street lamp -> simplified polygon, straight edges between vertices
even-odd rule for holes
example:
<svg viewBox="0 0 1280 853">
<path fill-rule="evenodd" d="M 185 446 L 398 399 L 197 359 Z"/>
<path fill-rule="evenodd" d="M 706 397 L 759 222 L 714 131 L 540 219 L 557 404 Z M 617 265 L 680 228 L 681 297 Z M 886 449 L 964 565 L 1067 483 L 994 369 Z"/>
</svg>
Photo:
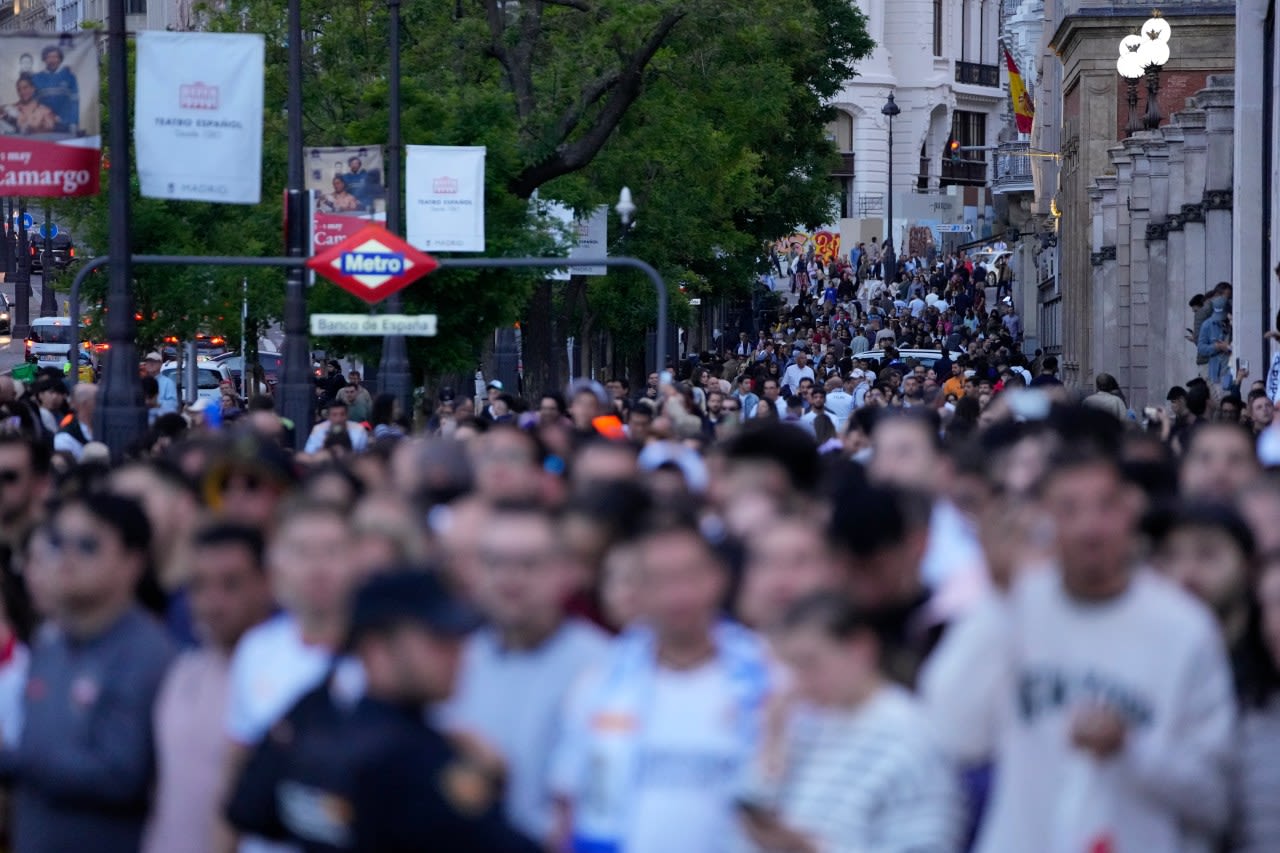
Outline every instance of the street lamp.
<svg viewBox="0 0 1280 853">
<path fill-rule="evenodd" d="M 1118 73 L 1125 79 L 1127 88 L 1128 119 L 1126 127 L 1126 137 L 1131 136 L 1143 128 L 1137 112 L 1138 96 L 1138 82 L 1145 70 L 1140 54 L 1143 43 L 1142 37 L 1132 33 L 1121 40 L 1119 50 L 1120 54 L 1116 64 Z"/>
<path fill-rule="evenodd" d="M 1170 59 L 1169 41 L 1171 36 L 1171 28 L 1168 22 L 1155 11 L 1152 17 L 1144 23 L 1141 32 L 1142 46 L 1137 53 L 1144 63 L 1147 80 L 1148 104 L 1144 123 L 1147 130 L 1156 130 L 1163 118 L 1158 107 L 1159 77 L 1160 70 Z"/>
<path fill-rule="evenodd" d="M 629 230 L 633 223 L 637 207 L 634 202 L 629 187 L 624 186 L 620 192 L 618 201 L 615 206 L 615 210 L 619 216 L 622 225 L 625 231 Z"/>
<path fill-rule="evenodd" d="M 890 92 L 881 112 L 888 119 L 888 171 L 887 224 L 883 247 L 882 263 L 886 272 L 883 279 L 888 286 L 896 281 L 897 268 L 893 237 L 893 193 L 894 189 L 893 176 L 893 118 L 902 112 L 896 103 L 894 94 Z"/>
</svg>

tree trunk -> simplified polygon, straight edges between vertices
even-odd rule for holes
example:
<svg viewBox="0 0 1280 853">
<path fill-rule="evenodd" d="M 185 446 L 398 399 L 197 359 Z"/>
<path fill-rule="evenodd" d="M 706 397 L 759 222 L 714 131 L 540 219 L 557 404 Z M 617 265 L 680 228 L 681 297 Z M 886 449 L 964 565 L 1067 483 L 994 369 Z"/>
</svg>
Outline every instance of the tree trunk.
<svg viewBox="0 0 1280 853">
<path fill-rule="evenodd" d="M 522 326 L 524 357 L 525 396 L 532 401 L 545 390 L 558 390 L 561 386 L 558 368 L 560 356 L 556 351 L 553 330 L 553 282 L 544 279 L 537 285 L 525 313 L 526 318 Z"/>
</svg>

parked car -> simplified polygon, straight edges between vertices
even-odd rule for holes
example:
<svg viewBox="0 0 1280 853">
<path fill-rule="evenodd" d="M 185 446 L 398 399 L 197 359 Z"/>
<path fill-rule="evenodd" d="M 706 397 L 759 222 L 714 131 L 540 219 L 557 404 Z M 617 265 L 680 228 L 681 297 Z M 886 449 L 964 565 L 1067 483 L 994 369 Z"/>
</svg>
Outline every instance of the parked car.
<svg viewBox="0 0 1280 853">
<path fill-rule="evenodd" d="M 262 368 L 265 381 L 269 391 L 273 392 L 283 377 L 282 357 L 281 353 L 258 352 L 258 363 Z M 244 357 L 237 352 L 230 352 L 213 359 L 215 363 L 226 366 L 234 377 L 238 393 L 245 394 L 243 378 L 244 366 Z"/>
<path fill-rule="evenodd" d="M 11 320 L 12 310 L 12 305 L 7 297 L 2 293 L 0 293 L 0 334 L 10 335 L 12 330 Z"/>
<path fill-rule="evenodd" d="M 235 380 L 230 371 L 225 365 L 206 360 L 197 362 L 197 399 L 207 399 L 214 403 L 221 403 L 221 384 L 225 381 L 230 382 L 234 385 Z M 181 386 L 185 370 L 179 370 L 178 362 L 168 362 L 162 368 L 161 373 Z M 192 396 L 187 388 L 181 388 L 180 398 L 188 401 Z"/>
<path fill-rule="evenodd" d="M 923 364 L 926 368 L 931 367 L 937 362 L 941 360 L 943 355 L 941 350 L 927 349 L 906 348 L 896 350 L 900 362 L 913 361 Z M 885 351 L 881 349 L 873 349 L 853 355 L 852 359 L 873 362 L 878 366 L 884 361 Z M 953 361 L 962 354 L 958 352 L 952 352 L 947 355 Z"/>
</svg>

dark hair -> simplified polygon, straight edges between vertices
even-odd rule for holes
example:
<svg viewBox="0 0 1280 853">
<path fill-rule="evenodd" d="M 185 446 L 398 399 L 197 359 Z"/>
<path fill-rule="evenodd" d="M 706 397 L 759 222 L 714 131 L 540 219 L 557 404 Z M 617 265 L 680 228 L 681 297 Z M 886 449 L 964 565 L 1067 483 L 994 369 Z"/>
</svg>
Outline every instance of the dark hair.
<svg viewBox="0 0 1280 853">
<path fill-rule="evenodd" d="M 98 491 L 67 495 L 57 508 L 55 515 L 72 508 L 82 508 L 97 521 L 113 529 L 120 538 L 125 549 L 147 555 L 151 541 L 151 528 L 150 523 L 140 503 L 130 497 Z"/>
<path fill-rule="evenodd" d="M 27 435 L 15 432 L 6 432 L 0 431 L 0 447 L 11 446 L 24 446 L 28 451 L 33 474 L 40 476 L 47 475 L 51 469 L 51 448 L 42 442 L 38 441 Z"/>
<path fill-rule="evenodd" d="M 1059 365 L 1058 359 L 1054 356 L 1051 355 L 1044 358 L 1042 364 L 1042 372 L 1052 372 L 1057 370 Z"/>
<path fill-rule="evenodd" d="M 726 457 L 731 461 L 768 461 L 780 465 L 787 473 L 791 486 L 799 492 L 812 492 L 819 483 L 821 468 L 816 442 L 802 430 L 773 421 L 753 418 L 729 442 L 726 448 Z"/>
<path fill-rule="evenodd" d="M 1124 472 L 1117 454 L 1087 441 L 1076 443 L 1065 441 L 1051 454 L 1046 467 L 1039 481 L 1036 485 L 1035 491 L 1042 494 L 1054 481 L 1066 475 L 1088 468 L 1105 468 L 1113 472 L 1117 480 L 1124 480 Z M 1103 415 L 1114 421 L 1113 417 L 1103 412 Z"/>
<path fill-rule="evenodd" d="M 840 642 L 846 642 L 860 635 L 875 635 L 875 628 L 867 615 L 858 610 L 846 596 L 834 592 L 824 591 L 810 594 L 799 599 L 786 609 L 779 626 L 781 631 L 788 632 L 804 628 L 815 628 L 828 638 Z"/>
<path fill-rule="evenodd" d="M 261 531 L 249 526 L 231 523 L 216 523 L 197 531 L 193 539 L 193 545 L 198 548 L 204 547 L 208 548 L 232 545 L 243 547 L 251 554 L 255 567 L 261 571 L 263 567 L 265 551 L 265 541 Z"/>
<path fill-rule="evenodd" d="M 932 506 L 928 497 L 912 491 L 893 486 L 851 481 L 846 487 L 839 490 L 835 496 L 827 532 L 828 541 L 834 549 L 862 557 L 870 556 L 900 544 L 912 533 L 927 529 Z"/>
</svg>

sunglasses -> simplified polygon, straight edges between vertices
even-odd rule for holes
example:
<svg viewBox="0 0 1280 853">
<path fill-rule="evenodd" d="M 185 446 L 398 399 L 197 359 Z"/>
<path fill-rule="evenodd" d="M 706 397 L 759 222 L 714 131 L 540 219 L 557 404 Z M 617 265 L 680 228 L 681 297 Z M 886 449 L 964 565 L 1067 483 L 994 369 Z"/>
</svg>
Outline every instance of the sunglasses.
<svg viewBox="0 0 1280 853">
<path fill-rule="evenodd" d="M 48 537 L 48 544 L 51 550 L 60 553 L 73 550 L 81 556 L 91 557 L 97 554 L 101 547 L 101 542 L 99 538 L 87 535 L 81 536 L 70 536 L 58 531 L 51 531 Z"/>
</svg>

